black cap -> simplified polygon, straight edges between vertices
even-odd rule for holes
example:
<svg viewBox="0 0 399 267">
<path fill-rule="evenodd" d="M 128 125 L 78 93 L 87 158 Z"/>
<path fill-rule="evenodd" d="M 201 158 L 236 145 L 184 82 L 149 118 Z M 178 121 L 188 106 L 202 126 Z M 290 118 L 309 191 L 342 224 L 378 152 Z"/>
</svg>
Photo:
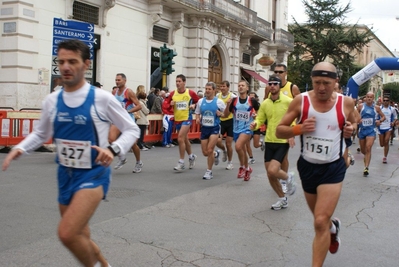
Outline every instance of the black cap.
<svg viewBox="0 0 399 267">
<path fill-rule="evenodd" d="M 269 82 L 277 82 L 281 83 L 281 79 L 279 77 L 275 76 L 270 76 L 269 78 Z"/>
</svg>

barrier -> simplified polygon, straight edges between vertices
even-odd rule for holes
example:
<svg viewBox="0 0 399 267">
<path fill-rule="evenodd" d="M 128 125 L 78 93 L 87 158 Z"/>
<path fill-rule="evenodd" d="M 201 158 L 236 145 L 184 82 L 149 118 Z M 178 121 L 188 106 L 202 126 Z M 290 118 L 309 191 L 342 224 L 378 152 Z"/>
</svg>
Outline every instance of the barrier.
<svg viewBox="0 0 399 267">
<path fill-rule="evenodd" d="M 16 145 L 24 139 L 33 129 L 40 118 L 41 112 L 32 110 L 20 111 L 0 110 L 0 146 L 7 147 Z M 148 117 L 150 123 L 144 138 L 144 142 L 155 142 L 162 141 L 162 115 L 154 114 L 150 114 Z M 200 137 L 200 124 L 199 126 L 194 119 L 188 134 L 189 139 L 196 139 Z M 177 139 L 178 134 L 173 127 L 172 136 L 173 139 Z M 51 144 L 53 140 L 50 140 L 44 144 Z"/>
</svg>

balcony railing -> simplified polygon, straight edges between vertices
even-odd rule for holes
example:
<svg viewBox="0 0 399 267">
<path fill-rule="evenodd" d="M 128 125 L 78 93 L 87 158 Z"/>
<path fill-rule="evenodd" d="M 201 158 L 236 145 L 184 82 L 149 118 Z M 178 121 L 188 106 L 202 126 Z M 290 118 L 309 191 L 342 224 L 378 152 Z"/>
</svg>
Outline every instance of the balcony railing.
<svg viewBox="0 0 399 267">
<path fill-rule="evenodd" d="M 224 17 L 225 19 L 236 22 L 245 26 L 253 30 L 253 31 L 257 31 L 258 22 L 257 13 L 254 11 L 242 5 L 237 4 L 231 1 L 221 0 L 173 0 L 174 2 L 178 2 L 184 4 L 202 12 L 211 12 Z"/>
<path fill-rule="evenodd" d="M 257 24 L 256 31 L 258 35 L 263 37 L 268 40 L 272 40 L 273 33 L 273 29 L 271 27 L 271 23 L 264 20 L 260 18 L 257 18 Z"/>
<path fill-rule="evenodd" d="M 294 46 L 294 36 L 290 33 L 289 32 L 282 29 L 276 29 L 275 32 L 275 44 L 286 46 L 289 51 L 293 50 Z"/>
</svg>

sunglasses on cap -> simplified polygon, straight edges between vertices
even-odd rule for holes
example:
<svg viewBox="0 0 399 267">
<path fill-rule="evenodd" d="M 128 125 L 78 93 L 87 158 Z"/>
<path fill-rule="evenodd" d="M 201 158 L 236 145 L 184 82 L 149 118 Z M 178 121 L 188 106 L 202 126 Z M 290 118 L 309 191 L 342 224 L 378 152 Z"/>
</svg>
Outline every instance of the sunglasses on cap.
<svg viewBox="0 0 399 267">
<path fill-rule="evenodd" d="M 285 72 L 286 71 L 274 71 L 275 74 L 281 74 Z"/>
<path fill-rule="evenodd" d="M 279 85 L 279 82 L 269 82 L 268 85 L 271 86 L 275 86 Z"/>
</svg>

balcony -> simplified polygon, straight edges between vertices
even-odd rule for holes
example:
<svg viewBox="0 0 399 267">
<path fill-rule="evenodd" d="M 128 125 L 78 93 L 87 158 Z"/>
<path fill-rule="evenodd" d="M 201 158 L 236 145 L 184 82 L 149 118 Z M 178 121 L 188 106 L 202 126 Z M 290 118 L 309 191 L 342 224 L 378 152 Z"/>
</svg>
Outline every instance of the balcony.
<svg viewBox="0 0 399 267">
<path fill-rule="evenodd" d="M 257 36 L 256 39 L 260 39 L 260 41 L 268 41 L 272 40 L 272 31 L 270 23 L 262 19 L 258 18 L 256 12 L 242 5 L 232 2 L 234 1 L 218 0 L 171 0 L 175 3 L 183 4 L 185 6 L 192 9 L 196 13 L 200 14 L 206 12 L 211 16 L 222 18 L 228 22 L 233 23 L 240 25 L 244 27 Z M 185 12 L 189 14 L 191 12 Z"/>
<path fill-rule="evenodd" d="M 292 51 L 294 48 L 294 36 L 290 33 L 289 32 L 282 29 L 276 29 L 275 32 L 274 39 L 275 43 L 277 46 L 286 48 L 287 51 Z"/>
</svg>

